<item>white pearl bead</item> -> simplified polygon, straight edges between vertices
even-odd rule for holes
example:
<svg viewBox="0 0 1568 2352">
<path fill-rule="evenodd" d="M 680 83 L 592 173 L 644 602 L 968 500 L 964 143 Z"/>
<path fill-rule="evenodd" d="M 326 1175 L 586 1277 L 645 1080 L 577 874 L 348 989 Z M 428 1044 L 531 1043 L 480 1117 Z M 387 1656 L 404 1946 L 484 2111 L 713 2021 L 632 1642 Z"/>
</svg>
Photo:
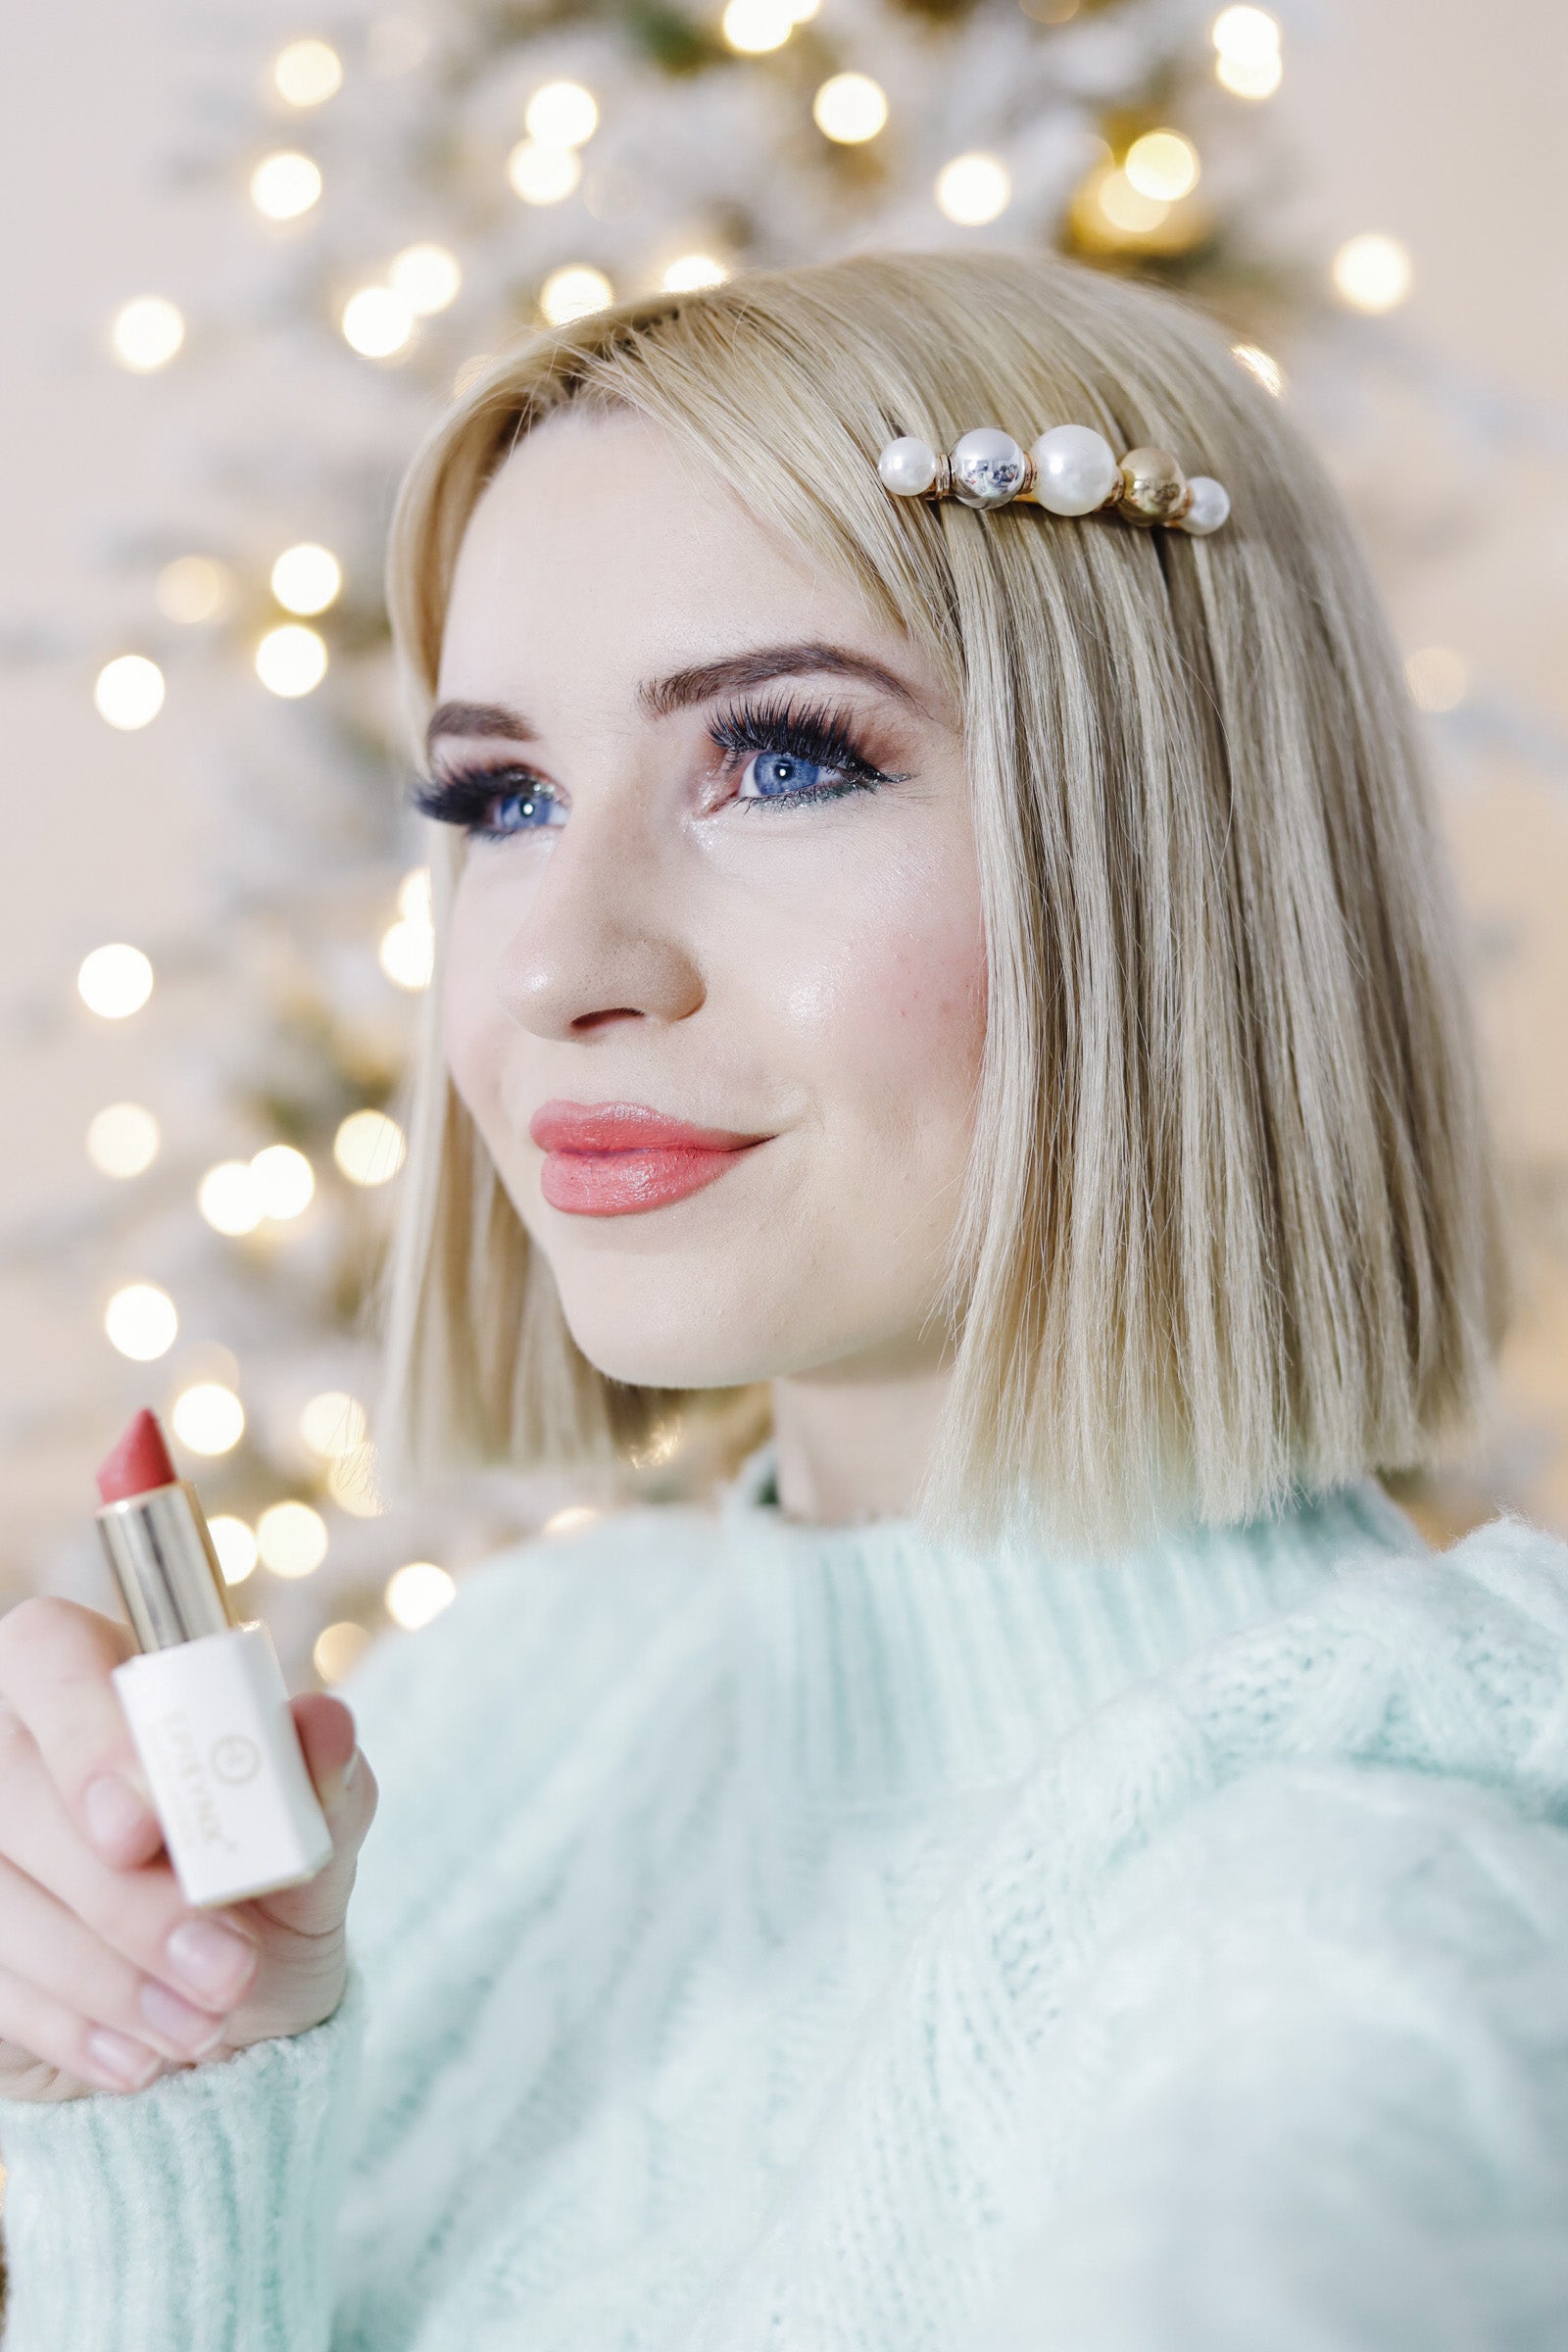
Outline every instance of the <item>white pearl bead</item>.
<svg viewBox="0 0 1568 2352">
<path fill-rule="evenodd" d="M 1214 477 L 1193 476 L 1190 482 L 1192 497 L 1188 511 L 1182 519 L 1181 526 L 1194 535 L 1207 535 L 1224 523 L 1230 513 L 1230 500 L 1223 486 Z"/>
<path fill-rule="evenodd" d="M 988 509 L 1000 506 L 1015 496 L 1025 473 L 1026 460 L 1022 447 L 1009 435 L 996 427 L 980 427 L 964 433 L 954 445 L 951 455 L 954 497 L 971 508 Z"/>
<path fill-rule="evenodd" d="M 891 492 L 906 496 L 917 496 L 929 489 L 936 477 L 938 462 L 936 453 L 919 438 L 905 436 L 893 441 L 882 450 L 878 463 L 878 472 L 883 483 Z"/>
<path fill-rule="evenodd" d="M 1034 442 L 1031 452 L 1038 471 L 1033 494 L 1035 501 L 1056 514 L 1074 516 L 1091 514 L 1106 502 L 1119 480 L 1118 462 L 1108 442 L 1099 432 L 1083 425 L 1067 424 L 1049 429 Z"/>
</svg>

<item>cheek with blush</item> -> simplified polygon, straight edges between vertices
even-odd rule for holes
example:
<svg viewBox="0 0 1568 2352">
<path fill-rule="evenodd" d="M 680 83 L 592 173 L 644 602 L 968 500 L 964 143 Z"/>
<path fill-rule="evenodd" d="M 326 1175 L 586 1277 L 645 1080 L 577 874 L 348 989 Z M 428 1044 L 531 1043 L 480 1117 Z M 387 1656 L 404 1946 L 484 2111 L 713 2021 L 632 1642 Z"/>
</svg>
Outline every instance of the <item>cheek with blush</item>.
<svg viewBox="0 0 1568 2352">
<path fill-rule="evenodd" d="M 826 1110 L 837 1112 L 842 1134 L 876 1158 L 878 1182 L 924 1194 L 951 1183 L 966 1160 L 986 1030 L 986 959 L 977 883 L 955 888 L 951 867 L 941 878 L 912 874 L 863 901 L 858 920 L 845 923 L 836 950 L 798 972 L 777 1002 Z"/>
</svg>

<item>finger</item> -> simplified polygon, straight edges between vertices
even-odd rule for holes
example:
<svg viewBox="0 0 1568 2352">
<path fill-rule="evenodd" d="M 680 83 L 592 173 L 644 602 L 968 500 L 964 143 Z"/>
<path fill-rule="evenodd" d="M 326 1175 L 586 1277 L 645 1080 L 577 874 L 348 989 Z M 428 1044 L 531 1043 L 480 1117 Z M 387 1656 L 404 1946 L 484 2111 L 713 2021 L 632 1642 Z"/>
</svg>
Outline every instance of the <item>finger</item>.
<svg viewBox="0 0 1568 2352">
<path fill-rule="evenodd" d="M 356 1729 L 353 1714 L 342 1700 L 322 1692 L 310 1692 L 291 1701 L 291 1709 L 305 1758 L 319 1798 L 325 1807 L 335 1797 L 341 1785 L 343 1773 L 356 1749 Z"/>
<path fill-rule="evenodd" d="M 302 1743 L 333 1840 L 333 1856 L 308 1883 L 259 1898 L 246 1908 L 298 1935 L 318 1936 L 343 1922 L 355 1878 L 359 1851 L 373 1819 L 378 1801 L 378 1788 L 365 1754 L 353 1745 L 353 1718 L 344 1703 L 323 1693 L 308 1693 L 291 1701 Z M 339 1757 L 354 1766 L 349 1778 L 333 1765 Z"/>
<path fill-rule="evenodd" d="M 79 1918 L 105 1944 L 214 2012 L 230 2010 L 258 1971 L 260 1952 L 257 1929 L 228 1908 L 195 1912 L 186 1904 L 169 1861 L 162 1857 L 130 1869 L 115 1870 L 82 1839 L 32 1742 L 12 1741 L 7 1756 L 0 1813 L 0 1853 Z"/>
<path fill-rule="evenodd" d="M 0 1618 L 0 1699 L 26 1728 L 73 1820 L 105 1857 L 127 1867 L 159 1852 L 164 1838 L 110 1673 L 138 1650 L 130 1629 L 70 1600 L 48 1595 L 22 1601 Z"/>
<path fill-rule="evenodd" d="M 77 2014 L 46 1988 L 36 1986 L 0 1966 L 0 2034 L 40 2062 L 100 2089 L 126 2090 L 146 2087 L 164 2063 L 155 2049 Z M 10 2092 L 26 2089 L 25 2075 L 7 2070 L 3 2087 Z"/>
<path fill-rule="evenodd" d="M 225 2018 L 185 1999 L 163 1981 L 140 1970 L 88 1930 L 81 1920 L 9 1861 L 0 1860 L 0 1921 L 3 1925 L 3 1960 L 6 1971 L 92 2024 L 112 2030 L 173 2060 L 199 2058 L 223 2038 Z"/>
</svg>

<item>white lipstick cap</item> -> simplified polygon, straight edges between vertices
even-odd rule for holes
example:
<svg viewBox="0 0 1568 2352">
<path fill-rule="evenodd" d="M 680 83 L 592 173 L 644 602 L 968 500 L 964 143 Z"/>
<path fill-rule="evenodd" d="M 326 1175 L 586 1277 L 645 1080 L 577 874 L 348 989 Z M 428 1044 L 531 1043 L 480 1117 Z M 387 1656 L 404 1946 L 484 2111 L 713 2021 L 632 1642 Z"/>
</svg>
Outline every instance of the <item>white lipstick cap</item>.
<svg viewBox="0 0 1568 2352">
<path fill-rule="evenodd" d="M 127 1658 L 111 1673 L 165 1833 L 166 1845 L 184 1897 L 194 1907 L 213 1907 L 303 1883 L 317 1874 L 332 1854 L 332 1838 L 309 1775 L 270 1634 L 261 1622 L 249 1622 Z"/>
</svg>

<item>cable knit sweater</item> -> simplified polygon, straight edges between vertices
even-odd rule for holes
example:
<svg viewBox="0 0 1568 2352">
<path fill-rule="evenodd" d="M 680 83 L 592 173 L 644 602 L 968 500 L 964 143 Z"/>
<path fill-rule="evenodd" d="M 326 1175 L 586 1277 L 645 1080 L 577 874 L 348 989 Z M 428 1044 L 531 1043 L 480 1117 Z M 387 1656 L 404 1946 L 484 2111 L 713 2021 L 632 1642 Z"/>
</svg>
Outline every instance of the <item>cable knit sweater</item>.
<svg viewBox="0 0 1568 2352">
<path fill-rule="evenodd" d="M 338 2011 L 314 2030 L 126 2093 L 44 2108 L 0 2100 L 13 2352 L 1558 2352 L 1568 2341 L 1568 1546 L 1510 1516 L 1435 1554 L 1370 1479 L 1229 1532 L 1191 1530 L 1110 1562 L 941 1548 L 908 1520 L 822 1530 L 781 1515 L 769 1442 L 709 1509 L 645 1505 L 487 1558 L 428 1629 L 381 1639 L 344 1687 L 383 1791 L 349 1912 L 350 1977 Z"/>
</svg>

